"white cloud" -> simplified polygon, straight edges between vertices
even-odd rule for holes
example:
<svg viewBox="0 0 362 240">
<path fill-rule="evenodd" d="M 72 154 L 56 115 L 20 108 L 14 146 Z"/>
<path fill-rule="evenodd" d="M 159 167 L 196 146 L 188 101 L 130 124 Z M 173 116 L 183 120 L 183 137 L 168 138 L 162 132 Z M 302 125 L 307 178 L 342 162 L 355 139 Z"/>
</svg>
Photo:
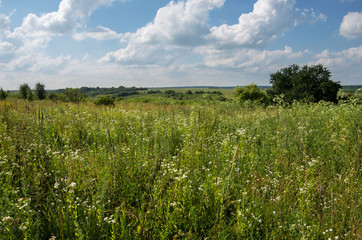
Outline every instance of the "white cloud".
<svg viewBox="0 0 362 240">
<path fill-rule="evenodd" d="M 109 5 L 115 0 L 62 0 L 60 4 L 57 12 L 53 12 L 45 14 L 39 17 L 34 14 L 30 14 L 24 18 L 22 25 L 14 31 L 14 35 L 20 35 L 34 37 L 40 37 L 44 35 L 48 36 L 69 34 L 73 34 L 78 27 L 83 27 L 86 22 L 91 15 L 95 10 L 101 6 L 105 5 Z"/>
<path fill-rule="evenodd" d="M 322 64 L 331 70 L 333 77 L 336 81 L 340 81 L 344 84 L 360 84 L 362 81 L 361 75 L 362 77 L 362 46 L 351 48 L 338 52 L 331 52 L 327 50 L 315 55 L 315 61 L 310 64 Z"/>
<path fill-rule="evenodd" d="M 362 64 L 362 46 L 354 48 L 352 48 L 338 52 L 330 52 L 329 50 L 325 50 L 314 57 L 317 59 L 317 64 L 322 64 L 331 67 L 336 67 L 343 68 L 349 66 L 355 65 L 360 67 Z"/>
<path fill-rule="evenodd" d="M 128 33 L 127 38 L 128 42 L 128 46 L 117 51 L 111 52 L 101 59 L 101 62 L 117 62 L 121 64 L 141 65 L 154 64 L 170 64 L 179 59 L 193 54 L 197 56 L 203 55 L 205 49 L 212 51 L 217 49 L 228 51 L 228 49 L 251 48 L 260 48 L 265 46 L 268 41 L 299 23 L 308 20 L 324 20 L 327 18 L 322 14 L 316 14 L 314 10 L 305 10 L 302 12 L 295 8 L 296 0 L 258 0 L 254 5 L 253 11 L 247 14 L 242 14 L 239 18 L 238 24 L 232 25 L 225 25 L 211 27 L 207 22 L 210 10 L 224 6 L 225 0 L 188 0 L 186 1 L 170 2 L 169 4 L 158 11 L 154 21 L 139 29 L 134 33 Z"/>
<path fill-rule="evenodd" d="M 357 38 L 361 36 L 362 36 L 362 12 L 349 12 L 343 19 L 342 23 L 341 23 L 339 31 L 340 31 L 340 35 L 346 38 L 351 39 Z"/>
<path fill-rule="evenodd" d="M 212 9 L 220 7 L 224 4 L 225 0 L 189 0 L 187 1 L 180 1 L 176 2 L 172 1 L 166 6 L 158 10 L 157 14 L 153 22 L 139 29 L 134 33 L 128 34 L 129 42 L 127 47 L 114 52 L 110 52 L 101 60 L 104 62 L 117 62 L 121 63 L 134 64 L 138 63 L 143 64 L 153 64 L 163 62 L 169 62 L 176 57 L 177 52 L 188 51 L 190 47 L 197 45 L 205 44 L 206 40 L 206 36 L 210 33 L 210 27 L 207 23 L 207 17 Z M 179 50 L 182 46 L 182 51 Z"/>
<path fill-rule="evenodd" d="M 227 48 L 232 47 L 257 47 L 264 46 L 266 42 L 275 37 L 281 32 L 287 30 L 295 25 L 296 25 L 298 19 L 296 11 L 294 10 L 295 0 L 260 0 L 255 3 L 253 12 L 246 14 L 242 14 L 239 18 L 239 23 L 231 26 L 225 24 L 218 27 L 213 27 L 211 30 L 212 33 L 210 37 L 214 40 L 216 45 Z"/>
<path fill-rule="evenodd" d="M 303 56 L 304 52 L 293 52 L 293 48 L 287 46 L 282 50 L 275 50 L 271 51 L 267 50 L 249 49 L 244 49 L 227 51 L 223 50 L 223 51 L 218 50 L 205 53 L 204 51 L 203 55 L 205 55 L 205 62 L 206 66 L 211 67 L 220 67 L 240 69 L 256 71 L 263 69 L 271 70 L 295 60 Z"/>
<path fill-rule="evenodd" d="M 8 35 L 10 30 L 10 20 L 9 16 L 8 16 L 4 14 L 0 14 L 0 39 L 2 39 Z"/>
<path fill-rule="evenodd" d="M 88 29 L 82 32 L 74 34 L 74 39 L 81 41 L 87 38 L 92 38 L 98 40 L 107 40 L 120 38 L 123 36 L 122 35 L 117 33 L 110 29 L 102 26 L 99 26 L 93 29 Z"/>
<path fill-rule="evenodd" d="M 102 6 L 108 6 L 117 0 L 62 0 L 57 11 L 44 14 L 40 16 L 30 13 L 24 18 L 21 26 L 15 28 L 13 32 L 10 31 L 10 17 L 0 13 L 0 33 L 1 49 L 5 51 L 0 52 L 0 61 L 7 61 L 8 64 L 0 66 L 3 70 L 6 66 L 9 70 L 17 70 L 21 69 L 31 71 L 36 71 L 43 69 L 40 65 L 47 62 L 38 60 L 42 59 L 40 50 L 47 48 L 50 41 L 57 36 L 72 35 L 79 40 L 89 37 L 99 40 L 112 39 L 119 37 L 119 35 L 110 29 L 100 26 L 94 29 L 86 30 L 86 23 L 93 12 L 98 8 Z M 64 64 L 55 64 L 55 66 L 61 66 Z M 79 29 L 84 32 L 77 33 Z M 49 58 L 49 62 L 53 62 Z"/>
</svg>

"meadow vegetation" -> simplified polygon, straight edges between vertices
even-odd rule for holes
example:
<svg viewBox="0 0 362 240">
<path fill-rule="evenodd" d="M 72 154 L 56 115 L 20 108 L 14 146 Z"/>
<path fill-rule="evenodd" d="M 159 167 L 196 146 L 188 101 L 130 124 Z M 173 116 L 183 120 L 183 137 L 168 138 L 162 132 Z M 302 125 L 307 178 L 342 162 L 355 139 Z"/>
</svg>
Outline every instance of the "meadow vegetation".
<svg viewBox="0 0 362 240">
<path fill-rule="evenodd" d="M 71 102 L 8 99 L 0 102 L 0 239 L 361 239 L 361 202 L 362 106 L 353 100 L 337 103 L 297 103 L 287 104 L 280 98 L 277 104 L 268 107 L 252 104 L 246 106 L 239 103 L 203 100 L 195 102 L 179 101 L 171 99 L 148 101 L 117 101 L 114 107 L 98 106 L 89 101 Z"/>
</svg>

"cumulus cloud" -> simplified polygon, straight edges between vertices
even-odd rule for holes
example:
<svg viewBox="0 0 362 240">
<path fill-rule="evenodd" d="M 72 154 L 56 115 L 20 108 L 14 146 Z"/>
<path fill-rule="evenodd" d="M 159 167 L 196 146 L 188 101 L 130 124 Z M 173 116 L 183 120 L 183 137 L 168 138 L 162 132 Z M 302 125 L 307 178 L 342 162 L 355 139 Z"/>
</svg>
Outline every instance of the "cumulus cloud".
<svg viewBox="0 0 362 240">
<path fill-rule="evenodd" d="M 127 34 L 128 46 L 117 51 L 111 52 L 101 59 L 101 62 L 117 62 L 123 64 L 170 64 L 177 59 L 189 54 L 199 54 L 203 55 L 205 49 L 211 51 L 244 48 L 262 48 L 273 38 L 301 22 L 308 20 L 324 20 L 327 18 L 322 14 L 318 14 L 313 10 L 306 10 L 300 11 L 295 8 L 296 0 L 259 0 L 254 4 L 254 8 L 252 12 L 240 15 L 238 24 L 232 25 L 210 26 L 207 21 L 209 14 L 213 9 L 222 7 L 226 0 L 188 0 L 186 1 L 172 1 L 166 6 L 162 8 L 158 11 L 154 21 L 139 29 L 134 33 Z"/>
<path fill-rule="evenodd" d="M 339 29 L 340 35 L 348 39 L 353 39 L 362 36 L 362 12 L 350 12 L 345 16 L 344 17 Z"/>
<path fill-rule="evenodd" d="M 186 1 L 180 1 L 176 2 L 172 1 L 166 6 L 158 10 L 154 21 L 139 29 L 134 33 L 128 35 L 129 39 L 129 43 L 127 47 L 114 52 L 108 53 L 102 60 L 102 62 L 116 62 L 132 64 L 138 62 L 143 62 L 156 63 L 160 61 L 170 61 L 173 55 L 174 57 L 180 46 L 185 48 L 197 45 L 205 44 L 206 37 L 210 32 L 210 28 L 207 22 L 207 17 L 212 9 L 223 6 L 225 0 L 190 0 Z"/>
<path fill-rule="evenodd" d="M 328 50 L 324 50 L 324 51 L 315 55 L 315 61 L 310 64 L 322 64 L 327 67 L 332 71 L 334 78 L 338 81 L 343 81 L 344 84 L 357 84 L 361 83 L 362 69 L 361 70 L 362 60 L 362 46 L 358 47 L 352 48 L 337 52 L 332 52 Z"/>
<path fill-rule="evenodd" d="M 108 28 L 101 26 L 99 26 L 93 29 L 88 29 L 82 32 L 74 34 L 74 39 L 81 41 L 87 38 L 92 38 L 98 40 L 107 40 L 121 38 L 122 36 L 123 35 L 119 34 L 112 30 Z"/>
<path fill-rule="evenodd" d="M 246 14 L 242 14 L 239 18 L 239 23 L 231 26 L 225 24 L 211 29 L 211 35 L 210 37 L 214 39 L 215 43 L 221 47 L 257 47 L 264 46 L 266 42 L 275 37 L 279 33 L 290 28 L 296 24 L 298 18 L 294 9 L 295 1 L 293 0 L 260 0 L 255 3 L 253 12 Z"/>
<path fill-rule="evenodd" d="M 14 34 L 19 35 L 34 37 L 40 37 L 44 35 L 48 36 L 51 35 L 59 35 L 70 34 L 74 33 L 77 28 L 83 26 L 94 11 L 101 6 L 105 5 L 109 5 L 115 0 L 62 0 L 59 6 L 58 11 L 45 14 L 39 17 L 34 14 L 30 14 L 26 17 L 25 17 L 21 26 L 15 29 Z"/>
<path fill-rule="evenodd" d="M 359 47 L 353 48 L 352 48 L 338 52 L 330 52 L 329 50 L 325 50 L 322 52 L 316 55 L 315 58 L 317 59 L 317 63 L 332 67 L 343 67 L 353 65 L 361 66 L 362 64 L 362 46 Z"/>
<path fill-rule="evenodd" d="M 243 69 L 250 71 L 260 71 L 260 68 L 268 68 L 272 69 L 276 67 L 293 61 L 303 56 L 304 52 L 294 52 L 292 48 L 287 46 L 282 50 L 275 50 L 271 51 L 267 50 L 249 49 L 244 49 L 229 51 L 219 51 L 221 50 L 209 51 L 208 53 L 204 52 L 203 55 L 205 55 L 205 62 L 206 66 L 211 67 L 221 67 Z"/>
<path fill-rule="evenodd" d="M 9 34 L 10 30 L 10 20 L 9 16 L 8 16 L 4 14 L 0 14 L 0 37 L 1 41 L 3 39 Z"/>
<path fill-rule="evenodd" d="M 10 17 L 0 13 L 0 34 L 1 46 L 0 61 L 6 60 L 10 63 L 2 66 L 10 69 L 25 69 L 31 71 L 35 71 L 40 68 L 35 67 L 38 64 L 46 63 L 46 61 L 37 61 L 36 55 L 39 55 L 39 49 L 45 49 L 53 38 L 57 36 L 72 35 L 76 40 L 81 40 L 87 37 L 102 40 L 118 38 L 120 36 L 110 29 L 100 26 L 94 29 L 86 29 L 86 24 L 89 18 L 95 10 L 102 6 L 110 6 L 115 0 L 62 0 L 57 11 L 44 14 L 40 16 L 30 13 L 24 18 L 22 24 L 11 32 L 10 29 Z M 63 64 L 55 64 L 55 66 L 60 66 Z M 76 33 L 80 29 L 84 31 Z M 48 59 L 48 62 L 53 62 Z"/>
</svg>

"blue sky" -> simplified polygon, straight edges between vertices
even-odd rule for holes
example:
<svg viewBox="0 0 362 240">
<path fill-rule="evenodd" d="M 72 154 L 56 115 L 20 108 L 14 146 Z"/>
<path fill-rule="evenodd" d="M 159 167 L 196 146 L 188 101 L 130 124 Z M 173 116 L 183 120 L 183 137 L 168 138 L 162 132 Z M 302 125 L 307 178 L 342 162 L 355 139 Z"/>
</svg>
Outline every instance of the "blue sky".
<svg viewBox="0 0 362 240">
<path fill-rule="evenodd" d="M 343 84 L 362 84 L 362 0 L 256 0 L 252 1 L 232 0 L 50 0 L 0 0 L 0 87 L 7 89 L 17 89 L 22 82 L 33 86 L 38 82 L 43 82 L 47 89 L 70 87 L 95 86 L 105 87 L 130 86 L 157 87 L 164 86 L 231 86 L 255 83 L 259 85 L 269 85 L 269 74 L 292 64 L 322 64 L 330 70 L 334 81 L 339 81 Z"/>
</svg>

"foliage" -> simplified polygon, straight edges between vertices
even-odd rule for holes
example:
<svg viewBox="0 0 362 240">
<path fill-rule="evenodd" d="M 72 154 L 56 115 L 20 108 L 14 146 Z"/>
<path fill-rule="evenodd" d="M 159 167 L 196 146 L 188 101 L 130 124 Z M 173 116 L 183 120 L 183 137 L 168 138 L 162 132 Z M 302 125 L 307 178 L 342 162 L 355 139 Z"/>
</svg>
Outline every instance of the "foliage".
<svg viewBox="0 0 362 240">
<path fill-rule="evenodd" d="M 3 88 L 0 88 L 0 100 L 5 100 L 6 99 L 8 95 L 6 91 L 3 90 Z"/>
<path fill-rule="evenodd" d="M 84 100 L 85 98 L 84 94 L 81 93 L 77 90 L 79 89 L 67 88 L 66 88 L 64 92 L 61 94 L 60 95 L 60 99 L 66 102 L 69 102 L 78 103 Z"/>
<path fill-rule="evenodd" d="M 337 96 L 338 90 L 342 87 L 339 83 L 331 81 L 331 72 L 322 65 L 305 66 L 301 67 L 298 65 L 292 65 L 282 69 L 270 75 L 270 81 L 272 87 L 268 92 L 274 97 L 283 94 L 286 102 L 290 103 L 295 100 L 299 101 L 302 100 L 312 102 L 326 101 L 337 102 Z"/>
<path fill-rule="evenodd" d="M 159 90 L 150 90 L 146 92 L 149 94 L 154 94 L 161 93 L 161 91 Z"/>
<path fill-rule="evenodd" d="M 37 83 L 35 87 L 35 94 L 37 98 L 37 99 L 42 100 L 46 98 L 46 96 L 45 85 L 40 83 Z"/>
<path fill-rule="evenodd" d="M 124 97 L 129 96 L 138 95 L 140 91 L 144 91 L 148 90 L 147 88 L 143 88 L 131 87 L 128 88 L 123 86 L 121 86 L 117 88 L 113 87 L 108 88 L 92 87 L 82 87 L 78 89 L 76 91 L 86 97 L 95 97 L 101 95 L 109 95 L 116 98 L 117 97 Z M 65 93 L 66 89 L 60 89 L 55 92 L 62 94 L 61 93 Z"/>
<path fill-rule="evenodd" d="M 26 92 L 27 98 L 30 102 L 31 101 L 34 99 L 34 95 L 32 90 L 29 88 L 25 89 L 27 90 L 27 94 Z"/>
<path fill-rule="evenodd" d="M 59 94 L 55 92 L 51 92 L 48 94 L 48 98 L 53 101 L 56 101 L 60 99 Z"/>
<path fill-rule="evenodd" d="M 165 93 L 167 95 L 173 95 L 177 93 L 173 90 L 166 90 Z"/>
<path fill-rule="evenodd" d="M 115 99 L 110 96 L 105 95 L 101 95 L 103 96 L 100 96 L 96 99 L 94 103 L 99 106 L 101 105 L 108 106 L 114 106 L 115 104 Z"/>
<path fill-rule="evenodd" d="M 19 88 L 19 93 L 21 98 L 24 99 L 29 99 L 29 97 L 32 98 L 31 90 L 28 84 L 24 83 L 25 84 L 21 84 Z"/>
<path fill-rule="evenodd" d="M 263 90 L 258 89 L 257 85 L 255 84 L 251 84 L 244 87 L 236 87 L 236 88 L 234 92 L 234 100 L 240 103 L 245 103 L 246 101 L 250 101 L 254 103 L 261 104 L 261 103 L 264 104 L 268 103 L 268 98 L 266 94 Z"/>
<path fill-rule="evenodd" d="M 77 105 L 59 102 L 43 101 L 26 102 L 13 99 L 5 104 L 0 102 L 0 239 L 236 239 L 360 239 L 361 233 L 361 133 L 362 106 L 352 104 L 331 104 L 324 102 L 317 104 L 292 103 L 287 109 L 281 106 L 246 108 L 237 103 L 227 102 L 215 102 L 195 104 L 174 104 L 175 100 L 167 99 L 162 102 L 120 102 L 116 108 L 100 108 L 89 102 L 83 102 Z"/>
</svg>

